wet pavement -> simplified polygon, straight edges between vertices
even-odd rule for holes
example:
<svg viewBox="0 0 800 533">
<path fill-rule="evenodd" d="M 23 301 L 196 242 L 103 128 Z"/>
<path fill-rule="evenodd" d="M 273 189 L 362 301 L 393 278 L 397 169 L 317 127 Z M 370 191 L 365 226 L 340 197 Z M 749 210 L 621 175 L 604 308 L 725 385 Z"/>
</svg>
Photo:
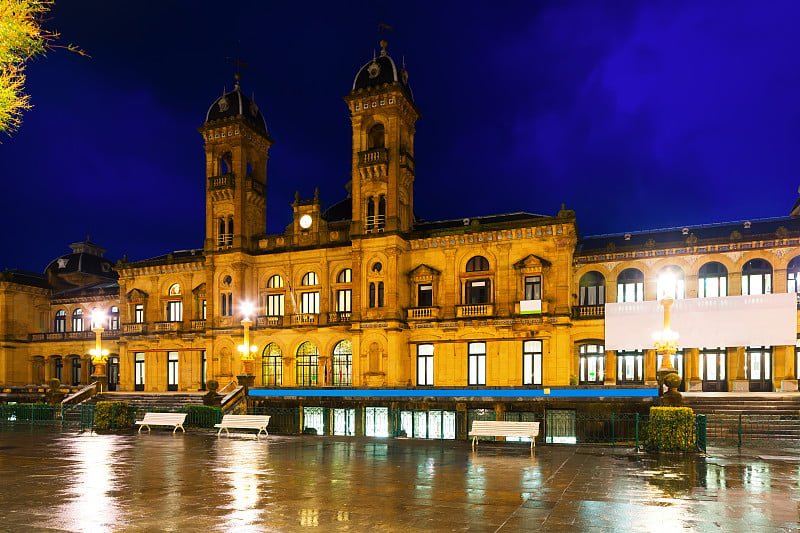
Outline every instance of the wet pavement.
<svg viewBox="0 0 800 533">
<path fill-rule="evenodd" d="M 482 444 L 474 454 L 467 442 L 303 436 L 270 436 L 268 441 L 241 434 L 227 438 L 203 431 L 106 434 L 63 432 L 42 428 L 0 428 L 0 531 L 311 531 L 454 531 L 487 532 L 546 531 L 608 532 L 707 531 L 800 531 L 800 453 L 783 450 L 710 450 L 708 455 L 647 454 L 611 447 L 538 446 L 532 455 L 527 444 Z"/>
</svg>

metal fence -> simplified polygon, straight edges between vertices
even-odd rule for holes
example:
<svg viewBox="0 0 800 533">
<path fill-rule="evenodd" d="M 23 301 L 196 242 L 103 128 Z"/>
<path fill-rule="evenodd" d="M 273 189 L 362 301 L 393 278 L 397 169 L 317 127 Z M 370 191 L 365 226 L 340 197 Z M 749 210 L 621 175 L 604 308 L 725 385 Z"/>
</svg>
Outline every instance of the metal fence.
<svg viewBox="0 0 800 533">
<path fill-rule="evenodd" d="M 766 448 L 800 447 L 800 416 L 794 415 L 784 415 L 710 414 L 705 416 L 706 422 L 706 430 L 708 445 Z"/>
</svg>

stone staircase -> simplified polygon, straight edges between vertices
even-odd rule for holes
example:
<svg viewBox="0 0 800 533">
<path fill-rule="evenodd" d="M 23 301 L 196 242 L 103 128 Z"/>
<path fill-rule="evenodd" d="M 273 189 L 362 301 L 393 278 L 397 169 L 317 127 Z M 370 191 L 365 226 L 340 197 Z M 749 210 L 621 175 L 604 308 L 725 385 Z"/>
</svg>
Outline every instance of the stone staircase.
<svg viewBox="0 0 800 533">
<path fill-rule="evenodd" d="M 200 392 L 196 393 L 159 393 L 127 392 L 107 392 L 90 397 L 84 404 L 95 404 L 99 401 L 125 401 L 142 409 L 165 409 L 176 410 L 188 405 L 203 405 L 202 397 L 205 393 Z"/>
<path fill-rule="evenodd" d="M 705 414 L 707 422 L 707 437 L 710 443 L 734 443 L 750 446 L 764 446 L 773 447 L 789 442 L 794 446 L 800 446 L 800 394 L 767 393 L 763 394 L 751 393 L 699 393 L 695 394 L 684 394 L 684 406 L 692 408 L 696 414 Z"/>
</svg>

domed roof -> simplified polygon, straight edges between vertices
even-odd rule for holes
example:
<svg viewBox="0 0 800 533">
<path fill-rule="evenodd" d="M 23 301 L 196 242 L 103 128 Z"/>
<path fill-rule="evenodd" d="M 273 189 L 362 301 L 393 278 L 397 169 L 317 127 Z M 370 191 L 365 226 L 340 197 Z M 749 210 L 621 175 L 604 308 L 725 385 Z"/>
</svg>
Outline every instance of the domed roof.
<svg viewBox="0 0 800 533">
<path fill-rule="evenodd" d="M 235 87 L 232 91 L 225 93 L 213 102 L 207 113 L 205 123 L 207 123 L 232 117 L 242 117 L 248 121 L 256 130 L 266 135 L 268 132 L 265 120 L 260 110 L 253 99 L 248 98 L 241 92 L 238 76 Z"/>
<path fill-rule="evenodd" d="M 386 50 L 387 42 L 383 39 L 380 43 L 382 48 L 380 55 L 365 63 L 358 72 L 354 80 L 352 90 L 356 91 L 367 88 L 380 86 L 385 84 L 400 83 L 407 91 L 409 97 L 413 102 L 413 94 L 408 84 L 408 74 L 404 67 L 398 69 L 393 59 L 388 55 Z"/>
<path fill-rule="evenodd" d="M 105 250 L 87 239 L 85 242 L 74 243 L 70 246 L 74 253 L 64 255 L 53 260 L 45 269 L 45 274 L 54 274 L 59 277 L 77 274 L 110 279 L 118 279 L 118 273 L 113 270 L 113 262 L 103 257 Z"/>
</svg>

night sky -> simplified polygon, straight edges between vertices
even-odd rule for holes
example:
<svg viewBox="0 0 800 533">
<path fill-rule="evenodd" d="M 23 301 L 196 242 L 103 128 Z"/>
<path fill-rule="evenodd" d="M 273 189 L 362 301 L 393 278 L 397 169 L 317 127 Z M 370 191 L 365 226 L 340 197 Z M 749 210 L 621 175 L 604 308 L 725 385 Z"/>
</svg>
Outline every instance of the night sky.
<svg viewBox="0 0 800 533">
<path fill-rule="evenodd" d="M 268 166 L 268 232 L 279 234 L 290 221 L 295 189 L 307 200 L 318 186 L 324 208 L 344 198 L 350 171 L 351 131 L 345 97 L 359 68 L 379 49 L 379 21 L 394 28 L 383 33 L 395 61 L 405 60 L 421 119 L 417 122 L 415 210 L 426 221 L 524 211 L 554 216 L 562 203 L 576 211 L 582 236 L 789 215 L 800 181 L 800 1 L 656 1 L 382 2 L 254 2 L 57 0 L 48 27 L 62 32 L 62 42 L 79 44 L 91 58 L 59 49 L 29 64 L 27 89 L 35 108 L 26 114 L 21 130 L 0 144 L 3 190 L 0 205 L 7 229 L 0 234 L 0 266 L 41 272 L 53 258 L 69 252 L 68 244 L 87 238 L 108 249 L 108 258 L 138 260 L 178 250 L 202 247 L 204 235 L 204 153 L 199 128 L 211 103 L 234 84 L 231 57 L 239 57 L 250 66 L 242 70 L 244 93 L 254 93 L 274 141 Z"/>
</svg>

